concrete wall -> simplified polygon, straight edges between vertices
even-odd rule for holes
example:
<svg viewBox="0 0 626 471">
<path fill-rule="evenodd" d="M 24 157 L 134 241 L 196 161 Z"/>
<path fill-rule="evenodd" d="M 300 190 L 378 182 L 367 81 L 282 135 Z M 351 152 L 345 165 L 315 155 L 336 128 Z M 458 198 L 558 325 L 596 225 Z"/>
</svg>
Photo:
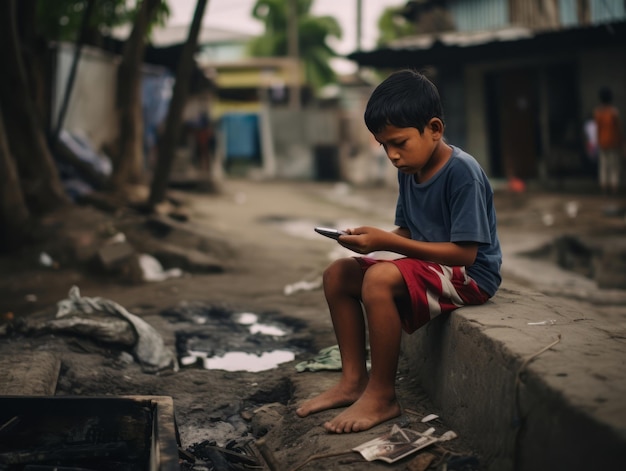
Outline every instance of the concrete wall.
<svg viewBox="0 0 626 471">
<path fill-rule="evenodd" d="M 485 105 L 486 101 L 484 90 L 484 72 L 481 67 L 474 67 L 470 66 L 465 69 L 465 87 L 466 113 L 465 117 L 466 121 L 466 151 L 473 155 L 481 165 L 485 171 L 487 175 L 491 174 L 489 155 L 489 138 L 487 129 Z"/>
<path fill-rule="evenodd" d="M 482 306 L 469 306 L 437 318 L 413 334 L 403 336 L 403 354 L 407 356 L 410 374 L 418 380 L 446 422 L 461 436 L 466 437 L 481 454 L 483 468 L 487 471 L 534 471 L 616 469 L 626 460 L 626 431 L 624 427 L 623 392 L 619 383 L 623 360 L 616 352 L 622 349 L 622 341 L 607 330 L 605 320 L 589 318 L 575 301 L 547 296 L 506 281 L 493 299 Z M 553 324 L 540 325 L 545 319 L 551 319 Z"/>
<path fill-rule="evenodd" d="M 263 155 L 263 161 L 271 160 L 274 171 L 274 177 L 292 179 L 316 179 L 320 163 L 316 159 L 329 159 L 336 160 L 337 172 L 339 172 L 340 124 L 341 117 L 338 109 L 304 109 L 299 111 L 278 108 L 270 109 L 267 115 L 270 122 L 269 131 L 264 134 L 272 140 L 271 145 L 273 156 Z M 336 149 L 336 157 L 332 156 L 332 149 Z M 329 161 L 329 167 L 334 164 Z"/>
</svg>

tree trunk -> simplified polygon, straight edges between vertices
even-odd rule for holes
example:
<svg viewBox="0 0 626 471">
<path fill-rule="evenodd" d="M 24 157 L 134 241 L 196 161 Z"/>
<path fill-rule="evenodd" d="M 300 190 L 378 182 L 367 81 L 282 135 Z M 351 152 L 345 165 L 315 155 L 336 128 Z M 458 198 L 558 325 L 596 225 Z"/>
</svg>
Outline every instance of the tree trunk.
<svg viewBox="0 0 626 471">
<path fill-rule="evenodd" d="M 47 41 L 37 32 L 37 0 L 20 0 L 16 5 L 16 16 L 18 27 L 18 35 L 22 44 L 21 54 L 25 68 L 30 92 L 36 107 L 38 118 L 46 133 L 49 128 L 50 108 L 51 99 L 48 79 L 49 75 L 49 52 Z"/>
<path fill-rule="evenodd" d="M 145 38 L 148 27 L 161 0 L 143 0 L 137 14 L 132 31 L 125 45 L 123 55 L 118 74 L 118 92 L 117 101 L 120 125 L 119 153 L 114 161 L 114 169 L 111 182 L 114 188 L 119 188 L 128 183 L 137 183 L 142 180 L 144 159 L 143 150 L 143 123 L 141 107 L 141 66 L 145 49 Z"/>
<path fill-rule="evenodd" d="M 169 108 L 164 132 L 158 147 L 158 158 L 152 183 L 149 204 L 152 208 L 165 199 L 166 192 L 182 122 L 182 115 L 188 93 L 195 52 L 202 19 L 208 0 L 197 0 L 195 12 L 185 45 L 180 58 L 171 102 Z"/>
<path fill-rule="evenodd" d="M 82 53 L 82 49 L 89 26 L 90 19 L 95 5 L 95 0 L 88 0 L 87 5 L 84 11 L 81 22 L 81 27 L 79 35 L 75 45 L 73 60 L 68 79 L 65 85 L 65 90 L 59 113 L 56 120 L 55 129 L 52 136 L 53 148 L 57 145 L 59 137 L 64 125 L 65 115 L 66 115 L 77 72 L 80 59 Z"/>
<path fill-rule="evenodd" d="M 0 79 L 0 103 L 4 119 L 6 135 L 9 139 L 9 148 L 16 161 L 22 189 L 27 205 L 32 212 L 45 212 L 56 208 L 69 201 L 64 193 L 56 167 L 46 141 L 45 135 L 37 114 L 34 102 L 29 90 L 22 58 L 19 52 L 15 23 L 15 0 L 0 1 L 0 63 L 5 64 Z"/>
<path fill-rule="evenodd" d="M 25 203 L 16 169 L 15 162 L 10 152 L 4 126 L 4 120 L 0 111 L 0 226 L 2 229 L 0 232 L 0 252 L 14 247 L 23 239 L 30 216 L 28 209 Z"/>
</svg>

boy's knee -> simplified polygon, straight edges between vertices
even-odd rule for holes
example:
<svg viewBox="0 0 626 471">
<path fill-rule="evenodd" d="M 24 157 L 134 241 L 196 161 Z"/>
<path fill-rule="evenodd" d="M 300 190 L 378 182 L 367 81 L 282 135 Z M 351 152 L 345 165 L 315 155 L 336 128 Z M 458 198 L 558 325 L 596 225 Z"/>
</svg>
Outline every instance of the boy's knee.
<svg viewBox="0 0 626 471">
<path fill-rule="evenodd" d="M 324 286 L 334 286 L 346 284 L 348 282 L 353 282 L 361 276 L 361 269 L 357 261 L 353 258 L 343 258 L 334 261 L 323 271 L 323 280 Z"/>
<path fill-rule="evenodd" d="M 362 287 L 362 293 L 364 300 L 368 297 L 380 295 L 381 293 L 387 295 L 387 294 L 396 295 L 399 288 L 405 286 L 403 278 L 401 273 L 397 266 L 391 263 L 378 263 L 367 270 L 364 277 Z"/>
</svg>

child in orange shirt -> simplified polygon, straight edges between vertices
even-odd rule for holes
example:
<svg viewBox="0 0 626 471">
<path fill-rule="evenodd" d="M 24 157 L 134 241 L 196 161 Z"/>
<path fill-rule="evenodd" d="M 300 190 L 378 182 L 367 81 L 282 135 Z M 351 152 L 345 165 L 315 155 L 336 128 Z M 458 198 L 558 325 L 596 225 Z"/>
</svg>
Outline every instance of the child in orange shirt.
<svg viewBox="0 0 626 471">
<path fill-rule="evenodd" d="M 611 194 L 617 194 L 620 185 L 621 161 L 621 153 L 623 140 L 622 136 L 620 118 L 618 110 L 613 104 L 613 98 L 612 91 L 606 87 L 602 87 L 599 92 L 600 104 L 594 109 L 594 118 L 597 128 L 597 140 L 599 155 L 599 181 L 601 189 L 604 193 Z"/>
</svg>

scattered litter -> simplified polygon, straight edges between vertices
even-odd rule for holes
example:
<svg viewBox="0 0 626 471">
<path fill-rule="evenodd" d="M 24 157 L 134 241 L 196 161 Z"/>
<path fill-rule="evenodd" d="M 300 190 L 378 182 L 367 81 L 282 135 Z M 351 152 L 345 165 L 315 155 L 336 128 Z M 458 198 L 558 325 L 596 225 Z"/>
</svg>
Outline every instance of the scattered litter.
<svg viewBox="0 0 626 471">
<path fill-rule="evenodd" d="M 39 257 L 39 263 L 44 266 L 48 267 L 52 267 L 55 266 L 55 263 L 51 256 L 46 253 L 47 252 L 42 252 Z"/>
<path fill-rule="evenodd" d="M 550 320 L 546 320 L 538 322 L 530 322 L 526 324 L 528 325 L 536 326 L 549 325 L 554 325 L 556 324 L 556 320 L 552 319 L 548 319 Z"/>
<path fill-rule="evenodd" d="M 213 440 L 206 440 L 200 443 L 196 444 L 185 450 L 182 457 L 191 463 L 195 463 L 194 468 L 203 469 L 198 466 L 202 463 L 209 465 L 206 469 L 263 469 L 262 463 L 257 456 L 251 446 L 253 440 L 247 439 L 243 441 L 230 440 L 225 446 L 221 447 Z"/>
<path fill-rule="evenodd" d="M 322 278 L 318 276 L 318 278 L 312 281 L 301 281 L 291 284 L 285 286 L 284 291 L 284 295 L 288 296 L 295 293 L 299 291 L 311 291 L 320 288 L 322 285 Z"/>
<path fill-rule="evenodd" d="M 278 327 L 266 324 L 258 323 L 258 317 L 256 314 L 249 312 L 244 312 L 235 316 L 237 324 L 249 326 L 249 332 L 252 334 L 258 334 L 278 337 L 287 335 L 287 331 Z"/>
<path fill-rule="evenodd" d="M 512 177 L 508 179 L 507 183 L 507 187 L 510 192 L 515 193 L 524 193 L 526 190 L 526 185 L 524 181 L 520 179 L 515 177 Z"/>
<path fill-rule="evenodd" d="M 380 460 L 384 461 L 388 463 L 393 463 L 421 449 L 438 442 L 439 438 L 431 434 L 422 433 L 409 429 L 403 429 L 395 425 L 389 433 L 369 441 L 354 448 L 353 451 L 359 452 L 367 461 Z"/>
<path fill-rule="evenodd" d="M 545 226 L 552 226 L 554 223 L 554 217 L 552 214 L 548 213 L 544 213 L 542 216 L 542 221 Z"/>
<path fill-rule="evenodd" d="M 107 240 L 107 244 L 119 243 L 126 242 L 126 237 L 124 233 L 118 232 Z"/>
<path fill-rule="evenodd" d="M 459 436 L 453 431 L 451 430 L 446 432 L 439 437 L 439 440 L 440 442 L 447 441 L 457 438 Z"/>
<path fill-rule="evenodd" d="M 569 218 L 576 218 L 579 208 L 579 203 L 576 201 L 570 201 L 565 204 L 565 211 Z"/>
<path fill-rule="evenodd" d="M 312 359 L 301 362 L 296 365 L 295 368 L 298 372 L 309 371 L 332 370 L 340 371 L 342 367 L 340 353 L 338 345 L 334 345 L 320 350 L 317 356 Z"/>
<path fill-rule="evenodd" d="M 237 320 L 236 318 L 237 323 L 241 324 L 242 325 L 251 325 L 257 323 L 258 319 L 258 317 L 256 314 L 248 312 L 242 312 L 244 313 L 240 313 L 236 316 Z"/>
<path fill-rule="evenodd" d="M 324 348 L 319 351 L 318 355 L 311 359 L 298 363 L 295 367 L 298 372 L 309 371 L 319 371 L 323 370 L 340 371 L 342 368 L 341 358 L 338 345 L 328 347 Z M 367 368 L 370 369 L 370 361 L 367 359 Z"/>
<path fill-rule="evenodd" d="M 153 256 L 146 254 L 141 254 L 139 257 L 139 262 L 143 275 L 144 281 L 163 281 L 168 279 L 181 277 L 183 273 L 180 268 L 173 268 L 165 271 L 159 261 Z"/>
<path fill-rule="evenodd" d="M 81 297 L 79 288 L 74 286 L 70 289 L 68 299 L 57 302 L 57 310 L 56 317 L 77 316 L 93 314 L 99 311 L 124 319 L 131 324 L 137 336 L 136 342 L 133 348 L 134 355 L 145 371 L 154 372 L 173 365 L 176 370 L 178 365 L 172 352 L 165 347 L 163 339 L 154 328 L 140 318 L 132 314 L 119 304 L 107 299 L 96 297 Z"/>
<path fill-rule="evenodd" d="M 286 331 L 277 327 L 265 324 L 260 324 L 256 323 L 251 325 L 249 330 L 251 334 L 259 334 L 273 336 L 277 337 L 284 336 L 288 333 Z"/>
<path fill-rule="evenodd" d="M 426 416 L 420 421 L 423 423 L 425 423 L 435 419 L 439 418 L 439 416 L 435 414 L 430 414 Z"/>
</svg>

